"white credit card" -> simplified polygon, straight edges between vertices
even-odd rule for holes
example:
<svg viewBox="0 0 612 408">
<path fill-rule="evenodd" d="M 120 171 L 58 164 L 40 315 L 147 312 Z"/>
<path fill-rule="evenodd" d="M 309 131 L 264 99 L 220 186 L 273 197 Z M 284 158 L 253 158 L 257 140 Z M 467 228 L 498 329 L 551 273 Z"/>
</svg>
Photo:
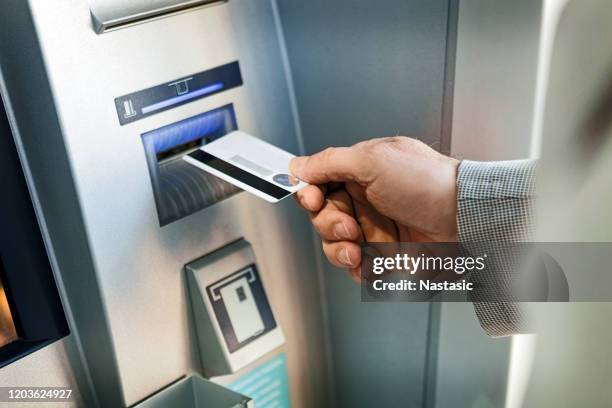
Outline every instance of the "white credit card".
<svg viewBox="0 0 612 408">
<path fill-rule="evenodd" d="M 201 147 L 197 150 L 183 157 L 185 161 L 271 203 L 275 203 L 293 194 L 309 184 L 307 184 L 290 175 L 290 162 L 294 155 L 249 134 L 239 131 L 235 131 Z"/>
</svg>

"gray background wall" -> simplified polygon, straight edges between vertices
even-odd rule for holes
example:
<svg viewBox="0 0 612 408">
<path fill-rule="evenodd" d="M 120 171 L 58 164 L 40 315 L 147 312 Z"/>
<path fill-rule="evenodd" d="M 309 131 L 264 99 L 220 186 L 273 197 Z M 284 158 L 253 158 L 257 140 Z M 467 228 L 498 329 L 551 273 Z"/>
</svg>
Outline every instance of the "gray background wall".
<svg viewBox="0 0 612 408">
<path fill-rule="evenodd" d="M 332 145 L 350 145 L 364 139 L 400 134 L 416 136 L 439 149 L 443 126 L 442 119 L 444 109 L 447 23 L 449 12 L 449 0 L 421 1 L 391 0 L 380 2 L 361 0 L 314 0 L 306 2 L 299 0 L 283 0 L 278 2 L 294 83 L 299 114 L 306 152 L 311 153 Z M 369 304 L 361 303 L 359 287 L 340 271 L 323 262 L 331 348 L 337 407 L 408 406 L 420 407 L 431 405 L 426 379 L 435 366 L 426 364 L 431 355 L 430 332 L 438 322 L 430 304 Z"/>
<path fill-rule="evenodd" d="M 541 9 L 541 1 L 521 0 L 513 2 L 478 0 L 463 0 L 459 2 L 456 62 L 446 65 L 454 75 L 445 76 L 447 18 L 450 5 L 445 1 L 314 1 L 283 0 L 278 3 L 285 35 L 306 151 L 310 153 L 332 145 L 348 145 L 371 137 L 401 134 L 418 137 L 438 148 L 452 111 L 452 139 L 450 151 L 455 157 L 479 160 L 502 160 L 528 157 L 532 127 Z M 505 402 L 511 340 L 487 338 L 478 325 L 472 305 L 455 303 L 431 306 L 424 304 L 360 304 L 358 287 L 339 271 L 323 262 L 337 407 L 379 406 L 502 407 Z M 454 90 L 454 102 L 444 107 L 443 98 L 451 96 L 445 86 Z"/>
<path fill-rule="evenodd" d="M 478 160 L 500 160 L 517 159 L 529 157 L 534 108 L 542 0 L 493 1 L 489 0 L 460 0 L 458 25 L 451 152 L 457 157 Z"/>
</svg>

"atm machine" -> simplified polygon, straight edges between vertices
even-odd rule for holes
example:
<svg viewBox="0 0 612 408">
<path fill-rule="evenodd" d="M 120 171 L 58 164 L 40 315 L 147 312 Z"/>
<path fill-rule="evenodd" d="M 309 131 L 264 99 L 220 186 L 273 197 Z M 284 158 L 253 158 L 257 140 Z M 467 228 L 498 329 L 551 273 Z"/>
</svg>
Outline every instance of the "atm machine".
<svg viewBox="0 0 612 408">
<path fill-rule="evenodd" d="M 273 0 L 7 0 L 0 15 L 0 47 L 1 91 L 16 162 L 31 200 L 30 224 L 37 220 L 39 258 L 48 266 L 34 274 L 48 285 L 49 307 L 41 308 L 55 320 L 45 341 L 19 354 L 0 343 L 0 352 L 11 356 L 0 370 L 0 386 L 56 386 L 74 389 L 73 406 L 104 407 L 217 406 L 299 407 L 386 406 L 392 404 L 426 407 L 433 391 L 437 307 L 427 304 L 360 304 L 358 287 L 324 262 L 307 216 L 289 199 L 273 206 L 184 163 L 182 156 L 239 128 L 296 154 L 313 152 L 330 145 L 347 145 L 369 137 L 399 134 L 416 135 L 441 151 L 449 152 L 457 1 Z M 385 378 L 368 375 L 385 366 Z"/>
</svg>

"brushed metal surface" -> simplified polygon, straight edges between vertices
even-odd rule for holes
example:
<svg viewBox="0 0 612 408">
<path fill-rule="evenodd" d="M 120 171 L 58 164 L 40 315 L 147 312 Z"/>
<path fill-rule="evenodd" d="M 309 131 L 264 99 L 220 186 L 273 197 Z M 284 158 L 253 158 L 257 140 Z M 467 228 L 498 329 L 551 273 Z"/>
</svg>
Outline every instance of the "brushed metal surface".
<svg viewBox="0 0 612 408">
<path fill-rule="evenodd" d="M 185 374 L 200 369 L 190 329 L 183 266 L 190 261 L 241 236 L 251 242 L 264 271 L 270 300 L 286 335 L 291 394 L 296 407 L 324 406 L 325 390 L 319 376 L 326 371 L 318 283 L 308 220 L 290 201 L 273 206 L 244 193 L 160 229 L 140 134 L 146 131 L 233 102 L 239 127 L 297 154 L 298 146 L 276 24 L 269 1 L 235 1 L 97 36 L 90 25 L 88 3 L 84 0 L 64 0 L 53 2 L 34 0 L 30 3 L 64 140 L 48 142 L 65 144 L 94 268 L 81 273 L 93 275 L 104 310 L 90 324 L 103 326 L 99 336 L 112 344 L 112 354 L 89 369 L 107 373 L 109 380 L 117 379 L 118 388 L 109 387 L 103 392 L 123 395 L 124 404 L 131 405 Z M 245 86 L 164 112 L 120 128 L 112 102 L 116 96 L 236 60 L 240 60 Z"/>
<path fill-rule="evenodd" d="M 114 29 L 145 22 L 151 19 L 163 17 L 176 13 L 188 11 L 194 8 L 227 1 L 228 0 L 133 0 L 129 1 L 119 0 L 89 0 L 92 19 L 96 32 L 100 33 Z"/>
<path fill-rule="evenodd" d="M 0 370 L 0 383 L 2 387 L 68 387 L 73 390 L 74 399 L 69 402 L 44 402 L 44 406 L 55 408 L 76 407 L 85 406 L 84 400 L 80 394 L 77 380 L 70 364 L 66 349 L 66 344 L 70 340 L 63 339 L 9 365 Z M 0 402 L 0 407 L 25 407 L 33 403 L 5 402 Z"/>
</svg>

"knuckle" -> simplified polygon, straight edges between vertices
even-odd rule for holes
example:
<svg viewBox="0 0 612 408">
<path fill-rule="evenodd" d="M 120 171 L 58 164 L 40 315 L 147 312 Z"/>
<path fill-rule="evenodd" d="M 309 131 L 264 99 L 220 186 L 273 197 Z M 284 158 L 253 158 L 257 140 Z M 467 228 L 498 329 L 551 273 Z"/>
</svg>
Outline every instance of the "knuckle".
<svg viewBox="0 0 612 408">
<path fill-rule="evenodd" d="M 328 225 L 329 224 L 327 215 L 322 211 L 314 216 L 312 219 L 312 223 L 314 228 L 321 236 L 325 235 Z"/>
<path fill-rule="evenodd" d="M 412 142 L 414 140 L 405 136 L 394 136 L 386 138 L 386 145 L 389 146 L 397 147 L 399 145 L 410 145 Z"/>
<path fill-rule="evenodd" d="M 332 147 L 329 147 L 320 152 L 320 157 L 325 161 L 327 161 L 332 159 L 336 151 L 336 148 Z"/>
<path fill-rule="evenodd" d="M 311 222 L 315 230 L 319 231 L 319 228 L 321 224 L 320 218 L 320 214 L 318 213 L 311 217 Z"/>
<path fill-rule="evenodd" d="M 411 150 L 416 150 L 423 147 L 424 146 L 423 142 L 415 138 L 407 137 L 403 137 L 402 144 Z"/>
<path fill-rule="evenodd" d="M 391 144 L 398 144 L 405 143 L 409 143 L 414 139 L 409 138 L 405 136 L 401 136 L 397 135 L 399 136 L 394 136 L 389 138 L 388 142 Z"/>
<path fill-rule="evenodd" d="M 384 139 L 382 140 L 381 140 L 377 143 L 373 144 L 368 151 L 369 154 L 374 157 L 378 157 L 386 155 L 393 143 L 390 140 Z"/>
</svg>

